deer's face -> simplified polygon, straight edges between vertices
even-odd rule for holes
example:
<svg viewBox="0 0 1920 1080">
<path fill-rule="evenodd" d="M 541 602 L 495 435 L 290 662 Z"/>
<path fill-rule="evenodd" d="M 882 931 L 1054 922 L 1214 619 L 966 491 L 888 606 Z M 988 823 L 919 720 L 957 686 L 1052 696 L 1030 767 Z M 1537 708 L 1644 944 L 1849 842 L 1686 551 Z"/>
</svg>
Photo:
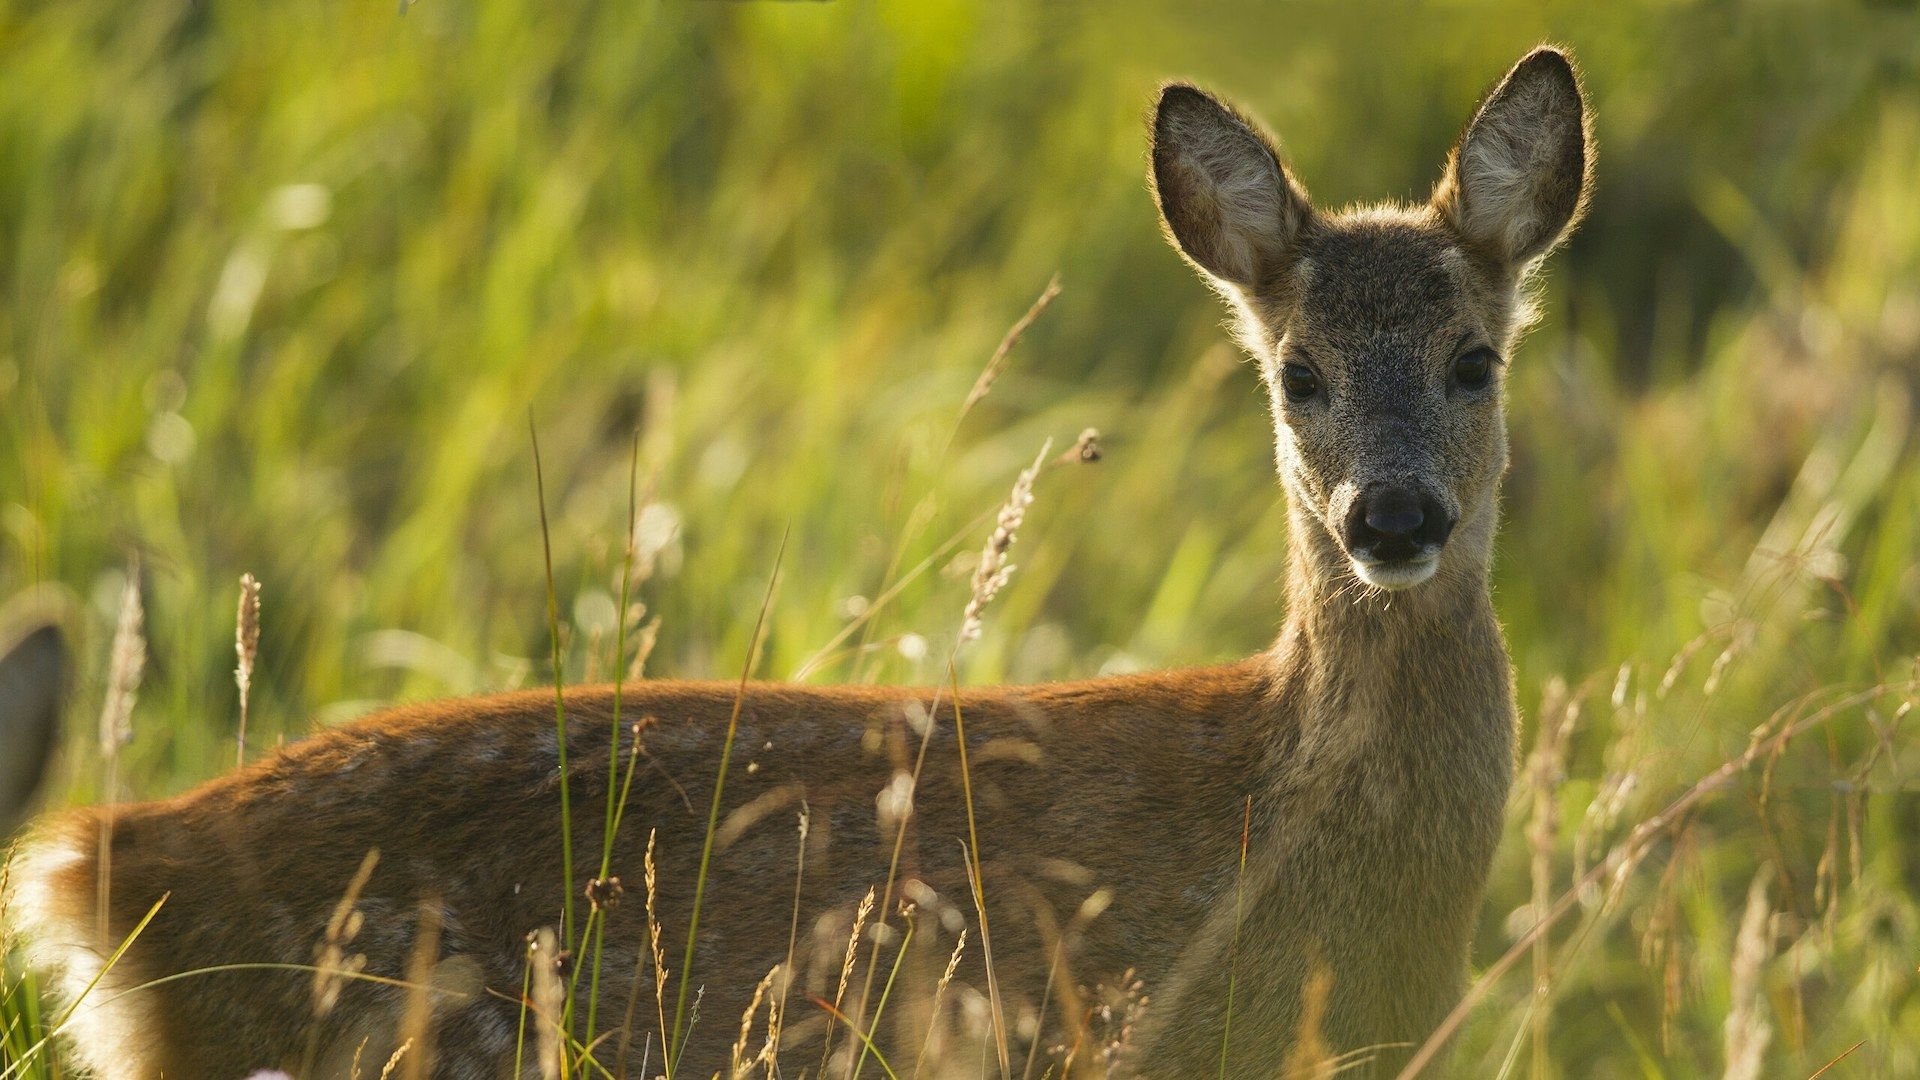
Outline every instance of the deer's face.
<svg viewBox="0 0 1920 1080">
<path fill-rule="evenodd" d="M 1512 337 L 1511 310 L 1499 272 L 1480 267 L 1434 223 L 1376 214 L 1313 226 L 1293 264 L 1290 310 L 1260 317 L 1263 365 L 1276 421 L 1278 465 L 1289 496 L 1315 518 L 1344 551 L 1356 576 L 1374 587 L 1397 588 L 1418 584 L 1434 574 L 1456 529 L 1490 529 L 1496 486 L 1508 460 L 1500 399 L 1505 350 Z"/>
<path fill-rule="evenodd" d="M 1571 67 L 1557 51 L 1539 50 L 1523 59 L 1486 101 L 1464 136 L 1432 201 L 1416 207 L 1317 214 L 1257 127 L 1198 90 L 1177 84 L 1163 91 L 1155 121 L 1153 183 L 1172 240 L 1238 312 L 1241 338 L 1260 365 L 1272 399 L 1279 470 L 1292 501 L 1318 523 L 1361 581 L 1378 588 L 1411 588 L 1433 576 L 1449 556 L 1485 561 L 1491 538 L 1498 482 L 1508 460 L 1500 394 L 1508 355 L 1523 317 L 1522 287 L 1528 271 L 1569 231 L 1584 199 L 1588 163 L 1584 106 Z"/>
</svg>

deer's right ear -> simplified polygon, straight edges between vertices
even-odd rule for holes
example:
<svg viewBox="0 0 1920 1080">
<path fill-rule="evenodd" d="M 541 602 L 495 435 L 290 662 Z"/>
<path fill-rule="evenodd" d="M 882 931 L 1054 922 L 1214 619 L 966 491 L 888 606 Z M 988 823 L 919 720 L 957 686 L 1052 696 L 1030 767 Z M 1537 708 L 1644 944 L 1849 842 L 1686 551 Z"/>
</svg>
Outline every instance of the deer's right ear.
<svg viewBox="0 0 1920 1080">
<path fill-rule="evenodd" d="M 1295 236 L 1312 213 L 1305 195 L 1280 162 L 1271 142 L 1249 121 L 1213 97 L 1191 85 L 1175 83 L 1162 89 L 1153 124 L 1151 176 L 1156 199 L 1171 240 L 1200 270 L 1220 282 L 1245 290 L 1257 290 L 1286 264 Z"/>
<path fill-rule="evenodd" d="M 1586 105 L 1571 58 L 1556 48 L 1542 46 L 1522 58 L 1482 104 L 1453 154 L 1433 201 L 1463 238 L 1504 263 L 1521 268 L 1547 254 L 1570 233 L 1583 211 L 1589 190 L 1593 158 Z"/>
</svg>

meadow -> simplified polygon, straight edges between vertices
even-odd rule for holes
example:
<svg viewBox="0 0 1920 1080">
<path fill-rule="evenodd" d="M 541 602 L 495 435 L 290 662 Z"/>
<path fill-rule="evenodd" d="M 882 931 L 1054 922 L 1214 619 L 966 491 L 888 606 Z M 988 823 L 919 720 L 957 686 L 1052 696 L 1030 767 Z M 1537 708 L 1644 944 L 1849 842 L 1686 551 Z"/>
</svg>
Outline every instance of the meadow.
<svg viewBox="0 0 1920 1080">
<path fill-rule="evenodd" d="M 166 796 L 224 772 L 236 758 L 235 602 L 243 572 L 263 585 L 248 754 L 393 702 L 549 682 L 548 541 L 565 682 L 609 678 L 622 620 L 647 647 L 647 675 L 940 683 L 991 514 L 1046 439 L 1060 452 L 1094 428 L 1100 457 L 1040 477 L 1007 586 L 958 660 L 962 683 L 1051 680 L 1238 658 L 1269 646 L 1279 625 L 1285 522 L 1259 380 L 1228 340 L 1217 303 L 1163 243 L 1143 180 L 1144 114 L 1162 78 L 1190 76 L 1259 110 L 1320 202 L 1424 198 L 1476 95 L 1529 45 L 1554 39 L 1577 52 L 1597 118 L 1598 191 L 1586 225 L 1545 274 L 1542 322 L 1514 359 L 1507 407 L 1513 442 L 1494 592 L 1516 667 L 1525 754 L 1484 910 L 1451 1070 L 1470 1077 L 1920 1076 L 1920 753 L 1912 737 L 1920 645 L 1920 12 L 1893 2 L 1238 3 L 993 5 L 966 0 L 528 5 L 495 0 L 299 4 L 4 0 L 0 24 L 0 597 L 50 582 L 70 598 L 82 659 L 53 804 Z M 149 656 L 111 792 L 95 734 L 123 592 L 137 572 Z M 64 1075 L 33 1043 L 33 988 L 9 969 L 0 1043 L 5 1077 Z M 1013 346 L 984 398 L 969 394 L 1010 327 L 1057 275 L 1060 290 Z M 629 535 L 642 565 L 633 611 L 619 607 Z M 781 546 L 779 582 L 756 640 L 756 617 Z M 539 431 L 547 532 L 536 488 L 530 429 Z M 627 521 L 634 454 L 642 503 Z"/>
</svg>

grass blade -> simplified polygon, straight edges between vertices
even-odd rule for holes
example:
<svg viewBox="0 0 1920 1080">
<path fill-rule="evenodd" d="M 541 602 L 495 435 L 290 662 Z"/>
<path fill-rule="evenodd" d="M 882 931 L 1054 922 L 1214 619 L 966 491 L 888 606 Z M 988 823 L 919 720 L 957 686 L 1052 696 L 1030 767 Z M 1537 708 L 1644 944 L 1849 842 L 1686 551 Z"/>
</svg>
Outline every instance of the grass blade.
<svg viewBox="0 0 1920 1080">
<path fill-rule="evenodd" d="M 677 994 L 674 1022 L 665 1053 L 671 1067 L 677 1066 L 685 1048 L 682 1039 L 683 1021 L 700 917 L 725 785 L 745 695 L 779 577 L 790 534 L 789 530 L 783 536 L 749 644 L 722 748 L 696 882 Z"/>
</svg>

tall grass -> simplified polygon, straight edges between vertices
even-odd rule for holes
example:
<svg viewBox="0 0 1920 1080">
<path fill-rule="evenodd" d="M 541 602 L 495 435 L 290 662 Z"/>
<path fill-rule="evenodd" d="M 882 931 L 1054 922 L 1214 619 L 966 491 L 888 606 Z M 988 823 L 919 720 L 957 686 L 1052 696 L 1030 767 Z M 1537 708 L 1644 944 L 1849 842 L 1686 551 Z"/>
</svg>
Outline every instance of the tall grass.
<svg viewBox="0 0 1920 1080">
<path fill-rule="evenodd" d="M 1140 112 L 1158 78 L 1198 75 L 1264 112 L 1316 196 L 1333 202 L 1417 195 L 1430 181 L 1475 92 L 1526 46 L 1549 36 L 1578 50 L 1600 124 L 1599 196 L 1585 230 L 1548 274 L 1544 322 L 1512 365 L 1513 458 L 1495 578 L 1531 740 L 1550 722 L 1554 768 L 1526 769 L 1477 940 L 1475 1001 L 1458 1019 L 1455 1064 L 1468 1075 L 1689 1077 L 1727 1073 L 1731 1030 L 1769 1030 L 1760 1075 L 1920 1075 L 1920 941 L 1910 681 L 1920 642 L 1920 479 L 1912 407 L 1920 356 L 1920 15 L 1892 5 L 1466 4 L 1425 12 L 1342 4 L 1062 5 L 657 4 L 552 10 L 512 3 L 115 5 L 83 0 L 6 10 L 0 108 L 0 594 L 50 580 L 86 603 L 79 716 L 108 698 L 112 633 L 137 555 L 150 661 L 109 781 L 92 750 L 70 754 L 60 800 L 163 796 L 225 770 L 243 734 L 232 691 L 232 581 L 247 571 L 272 590 L 271 624 L 248 674 L 246 740 L 256 751 L 392 700 L 586 678 L 640 602 L 657 630 L 650 671 L 735 677 L 781 530 L 795 526 L 763 633 L 763 671 L 818 680 L 944 681 L 984 519 L 1042 438 L 1098 427 L 1106 461 L 1049 487 L 1022 526 L 1022 565 L 967 654 L 966 681 L 1057 678 L 1228 658 L 1266 646 L 1276 626 L 1284 531 L 1256 380 L 1224 343 L 1215 304 L 1161 244 L 1142 187 Z M 530 406 L 542 432 L 557 634 L 551 639 L 521 421 Z M 1057 268 L 1065 288 L 993 367 L 992 392 L 953 420 L 1011 321 Z M 42 1028 L 31 983 L 5 979 L 0 1061 L 29 1076 L 20 1033 Z M 1821 714 L 1821 724 L 1730 773 L 1768 719 L 1781 732 Z M 1743 918 L 1763 872 L 1767 917 Z M 985 987 L 943 991 L 955 1012 Z M 637 472 L 653 495 L 628 510 Z"/>
</svg>

